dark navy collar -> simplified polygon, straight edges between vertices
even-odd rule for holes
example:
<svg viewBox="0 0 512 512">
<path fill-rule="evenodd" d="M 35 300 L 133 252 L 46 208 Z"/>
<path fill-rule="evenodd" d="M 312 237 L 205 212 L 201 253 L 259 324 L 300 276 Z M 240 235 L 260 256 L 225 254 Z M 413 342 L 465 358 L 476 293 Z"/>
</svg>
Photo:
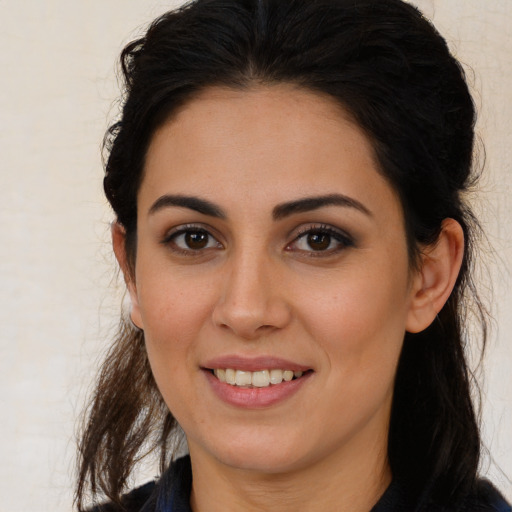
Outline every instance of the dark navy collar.
<svg viewBox="0 0 512 512">
<path fill-rule="evenodd" d="M 191 490 L 192 478 L 190 459 L 188 456 L 179 459 L 173 463 L 168 474 L 164 475 L 165 483 L 162 482 L 163 487 L 158 494 L 160 499 L 152 506 L 155 508 L 149 508 L 147 512 L 191 512 L 189 500 Z M 398 482 L 392 482 L 378 502 L 369 512 L 413 512 L 411 505 Z M 146 512 L 145 507 L 141 512 Z"/>
<path fill-rule="evenodd" d="M 456 508 L 449 509 L 428 505 L 421 507 L 409 496 L 406 487 L 397 480 L 394 480 L 370 512 L 512 512 L 512 508 L 490 482 L 481 479 L 474 494 L 468 498 Z M 143 508 L 133 509 L 133 512 L 192 512 L 189 504 L 192 482 L 192 475 L 190 458 L 186 456 L 173 462 L 157 484 L 149 484 L 131 493 L 133 494 L 144 490 L 146 499 Z"/>
</svg>

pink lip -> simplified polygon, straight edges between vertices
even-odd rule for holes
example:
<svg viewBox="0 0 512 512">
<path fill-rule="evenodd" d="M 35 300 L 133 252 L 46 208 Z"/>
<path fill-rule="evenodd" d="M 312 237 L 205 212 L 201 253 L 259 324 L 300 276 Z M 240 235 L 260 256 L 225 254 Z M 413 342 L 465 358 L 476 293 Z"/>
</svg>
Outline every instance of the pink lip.
<svg viewBox="0 0 512 512">
<path fill-rule="evenodd" d="M 213 392 L 224 402 L 237 407 L 249 409 L 259 409 L 271 406 L 285 400 L 297 392 L 307 382 L 314 372 L 309 367 L 286 359 L 269 356 L 262 356 L 249 358 L 236 355 L 226 355 L 209 360 L 202 366 L 203 372 Z M 278 369 L 307 372 L 301 377 L 287 382 L 260 388 L 244 388 L 221 382 L 213 375 L 211 369 L 232 369 L 246 371 L 253 371 Z"/>
<path fill-rule="evenodd" d="M 236 369 L 246 371 L 254 371 L 276 369 L 299 371 L 303 371 L 304 372 L 311 369 L 311 367 L 305 366 L 289 360 L 268 356 L 261 356 L 252 358 L 237 356 L 239 355 L 226 355 L 209 360 L 202 367 L 208 369 L 229 369 Z"/>
<path fill-rule="evenodd" d="M 224 383 L 217 379 L 209 369 L 203 368 L 203 373 L 208 383 L 215 394 L 224 402 L 236 407 L 248 409 L 262 409 L 280 403 L 298 392 L 314 373 L 311 371 L 306 372 L 302 377 L 275 385 L 271 385 L 259 388 L 255 387 L 246 388 Z M 256 371 L 263 366 L 260 365 L 254 370 L 247 370 L 248 366 L 241 368 L 242 365 L 234 365 L 238 369 L 246 369 L 246 371 Z M 277 368 L 277 366 L 270 365 L 265 367 L 266 369 L 273 368 Z M 223 364 L 214 368 L 226 368 Z M 285 369 L 292 369 L 288 364 Z"/>
</svg>

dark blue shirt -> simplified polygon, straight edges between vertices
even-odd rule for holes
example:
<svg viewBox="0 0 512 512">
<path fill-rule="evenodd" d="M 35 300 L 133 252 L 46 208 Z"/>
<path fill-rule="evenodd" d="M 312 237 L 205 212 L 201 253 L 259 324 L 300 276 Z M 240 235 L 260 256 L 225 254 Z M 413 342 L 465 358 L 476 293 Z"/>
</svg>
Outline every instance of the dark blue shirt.
<svg viewBox="0 0 512 512">
<path fill-rule="evenodd" d="M 124 504 L 127 512 L 191 512 L 189 501 L 192 481 L 192 474 L 189 456 L 178 459 L 174 462 L 158 483 L 152 482 L 136 489 L 124 497 Z M 449 509 L 426 505 L 421 508 L 421 512 L 512 512 L 512 508 L 490 482 L 481 479 L 475 492 L 456 508 Z M 405 490 L 398 481 L 393 481 L 384 494 L 370 512 L 415 512 L 419 505 L 411 502 Z M 94 508 L 91 512 L 113 512 L 117 510 L 110 504 L 104 504 Z"/>
</svg>

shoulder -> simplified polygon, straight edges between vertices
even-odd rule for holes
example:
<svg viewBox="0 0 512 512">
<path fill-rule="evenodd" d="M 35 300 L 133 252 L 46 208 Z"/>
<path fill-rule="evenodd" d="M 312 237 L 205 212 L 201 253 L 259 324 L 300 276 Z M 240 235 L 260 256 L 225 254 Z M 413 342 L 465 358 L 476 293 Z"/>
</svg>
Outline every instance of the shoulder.
<svg viewBox="0 0 512 512">
<path fill-rule="evenodd" d="M 464 504 L 463 511 L 466 512 L 512 512 L 512 507 L 495 487 L 487 480 L 481 478 L 478 482 L 473 493 L 468 497 Z"/>
<path fill-rule="evenodd" d="M 88 510 L 87 512 L 122 512 L 139 512 L 147 501 L 148 501 L 155 488 L 156 484 L 155 482 L 149 482 L 133 490 L 123 496 L 122 501 L 123 508 L 121 509 L 116 505 L 110 502 L 98 505 Z"/>
<path fill-rule="evenodd" d="M 471 493 L 457 504 L 453 504 L 449 507 L 440 507 L 434 506 L 425 508 L 425 512 L 512 512 L 512 508 L 502 495 L 488 480 L 480 479 L 476 483 Z"/>
<path fill-rule="evenodd" d="M 493 485 L 488 480 L 480 479 L 475 484 L 472 491 L 462 499 L 457 502 L 450 505 L 442 505 L 434 501 L 430 495 L 430 493 L 427 489 L 420 498 L 411 495 L 408 491 L 408 486 L 404 485 L 403 481 L 393 481 L 392 483 L 371 512 L 483 512 L 512 512 L 512 508 L 505 499 Z"/>
<path fill-rule="evenodd" d="M 189 504 L 192 478 L 190 458 L 187 455 L 174 461 L 163 475 L 156 481 L 148 483 L 131 491 L 122 497 L 121 507 L 110 502 L 98 505 L 86 512 L 157 512 L 161 511 L 172 512 L 191 512 Z"/>
</svg>

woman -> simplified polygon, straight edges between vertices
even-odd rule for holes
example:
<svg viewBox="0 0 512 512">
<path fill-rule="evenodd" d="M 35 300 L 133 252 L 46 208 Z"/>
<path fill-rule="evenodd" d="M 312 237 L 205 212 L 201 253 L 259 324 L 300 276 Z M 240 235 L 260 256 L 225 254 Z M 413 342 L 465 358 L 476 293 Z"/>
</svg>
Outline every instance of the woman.
<svg viewBox="0 0 512 512">
<path fill-rule="evenodd" d="M 464 354 L 466 312 L 472 299 L 485 335 L 485 317 L 471 278 L 473 240 L 478 226 L 462 194 L 475 180 L 472 169 L 475 111 L 460 66 L 450 54 L 443 39 L 415 8 L 399 0 L 199 0 L 156 20 L 143 38 L 128 45 L 121 56 L 127 91 L 121 118 L 108 132 L 105 193 L 117 216 L 112 228 L 113 244 L 131 299 L 130 321 L 123 322 L 117 339 L 103 367 L 81 443 L 77 502 L 81 511 L 88 484 L 95 496 L 101 491 L 112 502 L 96 510 L 178 511 L 253 510 L 348 510 L 352 511 L 423 510 L 511 510 L 496 490 L 477 476 L 480 447 L 479 431 L 470 393 L 471 377 Z M 159 448 L 163 477 L 121 498 L 134 464 L 142 454 Z M 185 434 L 190 454 L 170 464 L 179 426 Z"/>
</svg>

